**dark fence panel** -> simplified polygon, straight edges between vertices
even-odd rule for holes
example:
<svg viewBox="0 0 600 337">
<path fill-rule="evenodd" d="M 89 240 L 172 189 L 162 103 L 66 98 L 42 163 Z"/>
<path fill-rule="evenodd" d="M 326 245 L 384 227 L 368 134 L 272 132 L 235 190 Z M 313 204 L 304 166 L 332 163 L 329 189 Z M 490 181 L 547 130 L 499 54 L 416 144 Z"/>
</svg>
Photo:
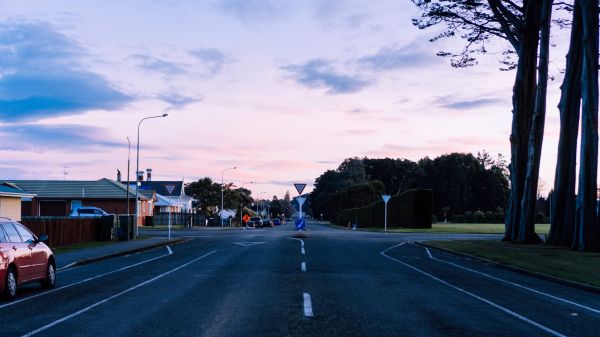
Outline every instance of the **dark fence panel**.
<svg viewBox="0 0 600 337">
<path fill-rule="evenodd" d="M 49 238 L 48 243 L 50 247 L 57 247 L 86 242 L 97 241 L 110 241 L 112 237 L 115 220 L 115 216 L 110 216 L 91 218 L 53 217 L 24 217 L 20 222 L 38 236 L 42 234 L 47 234 Z"/>
</svg>

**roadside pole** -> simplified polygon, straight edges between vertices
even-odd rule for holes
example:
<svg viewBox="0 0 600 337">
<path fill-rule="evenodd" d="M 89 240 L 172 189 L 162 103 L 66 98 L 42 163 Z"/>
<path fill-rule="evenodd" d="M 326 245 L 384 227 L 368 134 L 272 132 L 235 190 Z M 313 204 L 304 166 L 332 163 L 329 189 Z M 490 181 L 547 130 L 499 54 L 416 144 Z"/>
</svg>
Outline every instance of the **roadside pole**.
<svg viewBox="0 0 600 337">
<path fill-rule="evenodd" d="M 382 195 L 382 199 L 383 199 L 385 205 L 384 208 L 384 231 L 387 232 L 387 205 L 389 200 L 391 196 L 389 195 Z"/>
<path fill-rule="evenodd" d="M 171 237 L 171 205 L 169 205 L 168 222 L 168 238 L 170 241 Z"/>
</svg>

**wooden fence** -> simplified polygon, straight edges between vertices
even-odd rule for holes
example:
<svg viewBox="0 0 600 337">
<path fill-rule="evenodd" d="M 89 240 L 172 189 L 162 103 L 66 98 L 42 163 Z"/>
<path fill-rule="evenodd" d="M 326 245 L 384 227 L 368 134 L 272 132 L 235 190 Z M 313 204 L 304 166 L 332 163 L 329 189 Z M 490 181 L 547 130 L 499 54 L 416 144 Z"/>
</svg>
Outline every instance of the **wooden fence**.
<svg viewBox="0 0 600 337">
<path fill-rule="evenodd" d="M 79 243 L 95 241 L 110 241 L 111 239 L 115 222 L 115 217 L 111 215 L 102 217 L 92 218 L 53 217 L 24 217 L 20 222 L 28 228 L 37 236 L 43 234 L 47 234 L 49 238 L 47 243 L 51 247 L 59 247 Z"/>
</svg>

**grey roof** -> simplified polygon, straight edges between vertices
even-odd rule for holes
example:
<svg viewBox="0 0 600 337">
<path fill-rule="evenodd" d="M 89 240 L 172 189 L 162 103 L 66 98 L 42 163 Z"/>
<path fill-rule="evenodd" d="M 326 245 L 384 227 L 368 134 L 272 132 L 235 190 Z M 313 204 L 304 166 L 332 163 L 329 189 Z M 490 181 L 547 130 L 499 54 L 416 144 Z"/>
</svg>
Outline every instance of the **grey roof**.
<svg viewBox="0 0 600 337">
<path fill-rule="evenodd" d="M 40 198 L 97 199 L 127 199 L 127 187 L 115 181 L 104 178 L 102 179 L 93 181 L 51 180 L 11 180 L 6 182 L 12 183 L 23 190 L 37 195 Z M 130 198 L 135 198 L 135 192 L 132 188 L 128 193 Z M 145 200 L 148 198 L 140 194 L 140 199 Z"/>
<path fill-rule="evenodd" d="M 184 196 L 184 186 L 183 181 L 140 181 L 140 189 L 145 190 L 154 190 L 158 194 L 165 196 Z"/>
<path fill-rule="evenodd" d="M 32 197 L 35 195 L 32 193 L 30 193 L 11 186 L 7 186 L 6 184 L 2 184 L 4 185 L 0 185 L 0 195 L 5 196 L 26 197 Z"/>
</svg>

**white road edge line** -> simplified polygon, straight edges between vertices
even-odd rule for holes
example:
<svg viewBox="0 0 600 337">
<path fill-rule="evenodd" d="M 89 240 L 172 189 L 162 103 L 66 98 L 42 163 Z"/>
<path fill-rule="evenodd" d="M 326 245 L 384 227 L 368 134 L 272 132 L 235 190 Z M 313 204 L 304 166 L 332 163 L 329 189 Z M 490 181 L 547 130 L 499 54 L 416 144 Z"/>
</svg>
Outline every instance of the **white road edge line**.
<svg viewBox="0 0 600 337">
<path fill-rule="evenodd" d="M 313 317 L 313 312 L 312 307 L 311 298 L 310 294 L 306 293 L 303 293 L 304 311 L 304 316 L 307 317 Z"/>
<path fill-rule="evenodd" d="M 429 254 L 430 258 L 439 262 L 447 264 L 476 274 L 484 276 L 497 281 L 511 285 L 515 287 L 529 291 L 552 299 L 561 302 L 592 312 L 596 314 L 600 314 L 600 310 L 589 307 L 566 299 L 559 297 L 528 287 L 503 279 L 490 275 L 486 273 L 471 269 L 448 261 L 442 260 L 431 255 L 428 248 L 426 248 Z"/>
<path fill-rule="evenodd" d="M 83 280 L 72 283 L 53 289 L 49 290 L 24 298 L 0 305 L 0 309 L 11 306 L 42 296 L 46 295 L 65 289 L 84 283 L 103 277 L 125 270 L 162 258 L 171 255 L 169 254 L 165 254 L 159 256 L 127 266 L 118 269 L 102 274 L 87 278 Z"/>
<path fill-rule="evenodd" d="M 425 248 L 426 251 L 429 257 L 429 258 L 433 258 L 433 257 L 429 249 L 430 248 Z"/>
<path fill-rule="evenodd" d="M 303 254 L 305 254 L 305 249 L 303 246 L 301 249 L 301 254 L 305 255 Z"/>
<path fill-rule="evenodd" d="M 551 335 L 559 337 L 566 337 L 566 336 L 558 332 L 538 323 L 523 316 L 511 310 L 493 302 L 452 284 L 422 270 L 407 263 L 387 255 L 386 252 L 401 245 L 401 244 L 393 246 L 381 252 L 380 255 L 403 265 L 436 281 L 462 293 L 472 297 L 493 307 L 528 324 L 536 327 Z"/>
<path fill-rule="evenodd" d="M 171 250 L 170 246 L 166 246 L 166 247 L 170 256 L 171 255 L 173 254 L 172 248 Z"/>
<path fill-rule="evenodd" d="M 306 272 L 306 264 L 305 262 L 301 262 L 301 268 L 302 272 Z"/>
<path fill-rule="evenodd" d="M 61 323 L 72 318 L 84 313 L 94 308 L 111 300 L 121 296 L 164 277 L 190 265 L 191 264 L 200 260 L 210 255 L 214 254 L 216 250 L 210 252 L 192 260 L 186 263 L 157 276 L 138 284 L 137 285 L 122 291 L 103 300 L 95 303 L 82 309 L 78 311 L 53 322 L 41 327 L 26 334 L 21 337 L 27 337 L 32 336 L 38 333 L 48 329 Z"/>
</svg>

